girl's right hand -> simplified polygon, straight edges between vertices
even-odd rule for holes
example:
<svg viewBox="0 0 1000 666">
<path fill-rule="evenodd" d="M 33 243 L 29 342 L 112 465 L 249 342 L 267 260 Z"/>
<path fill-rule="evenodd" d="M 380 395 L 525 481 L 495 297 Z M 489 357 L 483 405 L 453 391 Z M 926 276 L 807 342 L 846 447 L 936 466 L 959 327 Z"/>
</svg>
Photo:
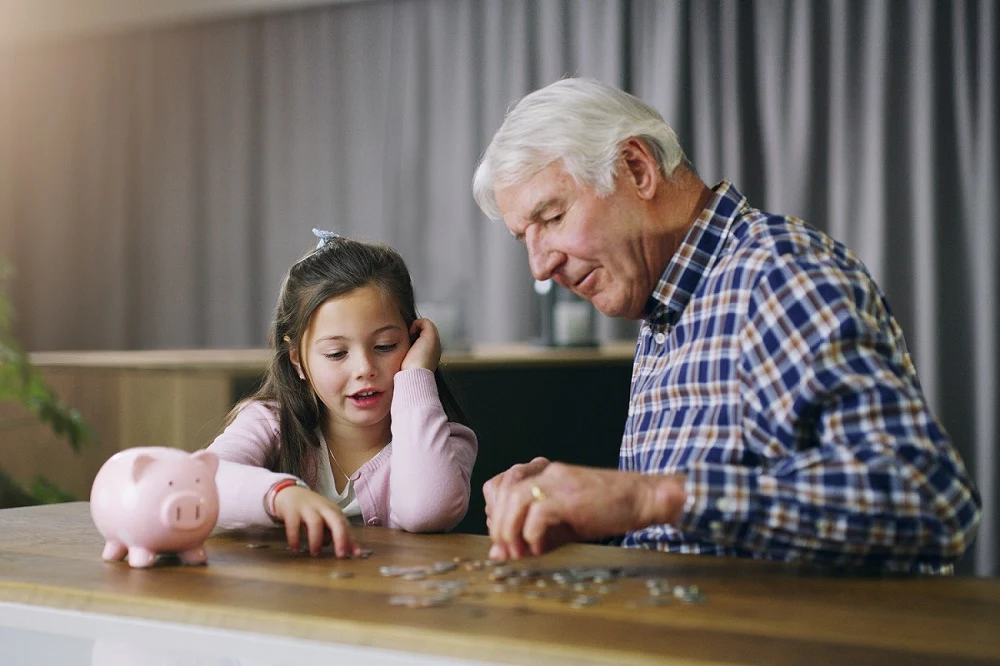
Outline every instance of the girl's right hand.
<svg viewBox="0 0 1000 666">
<path fill-rule="evenodd" d="M 350 534 L 348 521 L 338 506 L 323 496 L 309 489 L 295 486 L 290 486 L 279 491 L 274 500 L 274 514 L 284 522 L 288 545 L 293 552 L 297 552 L 299 548 L 300 526 L 304 524 L 307 531 L 310 555 L 319 555 L 323 546 L 325 533 L 329 530 L 336 556 L 340 558 L 360 555 L 362 547 L 354 542 Z"/>
</svg>

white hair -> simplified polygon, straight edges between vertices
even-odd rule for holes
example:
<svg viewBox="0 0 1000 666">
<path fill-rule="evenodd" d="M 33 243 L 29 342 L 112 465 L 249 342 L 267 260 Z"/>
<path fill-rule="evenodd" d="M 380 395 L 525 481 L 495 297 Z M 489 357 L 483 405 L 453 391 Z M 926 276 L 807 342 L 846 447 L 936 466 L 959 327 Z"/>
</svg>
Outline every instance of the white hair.
<svg viewBox="0 0 1000 666">
<path fill-rule="evenodd" d="M 623 91 L 595 80 L 582 78 L 566 78 L 531 93 L 510 108 L 503 123 L 480 160 L 473 178 L 473 196 L 485 214 L 494 219 L 501 217 L 495 198 L 495 189 L 520 182 L 560 159 L 564 169 L 576 182 L 593 187 L 599 196 L 606 196 L 614 190 L 614 181 L 621 144 L 633 136 L 646 144 L 657 161 L 663 177 L 669 177 L 685 157 L 672 129 L 654 109 L 639 99 Z"/>
</svg>

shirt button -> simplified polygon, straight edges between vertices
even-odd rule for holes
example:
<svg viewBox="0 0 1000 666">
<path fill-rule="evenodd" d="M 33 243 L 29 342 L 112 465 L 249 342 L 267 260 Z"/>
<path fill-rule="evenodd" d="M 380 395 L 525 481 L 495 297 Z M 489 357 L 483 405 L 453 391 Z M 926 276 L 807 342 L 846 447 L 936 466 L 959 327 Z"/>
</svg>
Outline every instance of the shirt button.
<svg viewBox="0 0 1000 666">
<path fill-rule="evenodd" d="M 369 526 L 374 526 L 372 527 L 380 526 L 380 520 L 377 518 L 373 517 L 373 518 L 368 519 L 367 524 Z"/>
<path fill-rule="evenodd" d="M 727 498 L 723 497 L 716 500 L 716 508 L 721 512 L 726 512 L 730 510 L 731 506 L 730 502 Z"/>
<path fill-rule="evenodd" d="M 666 336 L 663 332 L 659 332 L 654 335 L 654 339 L 657 344 L 662 344 L 666 341 Z"/>
</svg>

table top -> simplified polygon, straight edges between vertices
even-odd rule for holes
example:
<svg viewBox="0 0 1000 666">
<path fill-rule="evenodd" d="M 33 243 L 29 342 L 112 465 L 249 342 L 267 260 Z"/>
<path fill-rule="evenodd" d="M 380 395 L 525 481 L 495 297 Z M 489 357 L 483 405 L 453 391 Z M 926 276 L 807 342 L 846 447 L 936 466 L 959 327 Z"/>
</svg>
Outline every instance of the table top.
<svg viewBox="0 0 1000 666">
<path fill-rule="evenodd" d="M 824 663 L 1000 663 L 1000 579 L 833 577 L 773 563 L 628 550 L 615 547 L 572 544 L 546 555 L 507 564 L 507 573 L 482 562 L 488 549 L 487 537 L 457 534 L 417 535 L 384 528 L 358 527 L 354 536 L 373 553 L 366 559 L 341 560 L 290 553 L 280 529 L 219 531 L 208 540 L 209 565 L 192 567 L 166 563 L 144 571 L 100 560 L 103 539 L 91 523 L 88 503 L 78 503 L 0 510 L 0 602 L 269 634 L 287 638 L 406 651 L 418 655 L 523 664 L 754 663 L 775 664 Z M 433 596 L 426 586 L 447 581 L 465 581 L 463 593 L 443 605 L 418 609 L 390 603 L 397 595 Z M 613 579 L 566 590 L 551 579 L 552 572 L 567 573 L 567 568 L 608 569 Z M 380 574 L 381 567 L 425 567 L 460 560 L 455 570 L 416 581 Z M 674 596 L 674 586 L 686 590 L 695 584 L 703 602 L 690 604 Z M 668 605 L 648 605 L 650 586 L 662 586 Z M 524 573 L 518 584 L 502 582 L 511 569 Z M 592 606 L 571 603 L 582 593 L 598 599 Z"/>
</svg>

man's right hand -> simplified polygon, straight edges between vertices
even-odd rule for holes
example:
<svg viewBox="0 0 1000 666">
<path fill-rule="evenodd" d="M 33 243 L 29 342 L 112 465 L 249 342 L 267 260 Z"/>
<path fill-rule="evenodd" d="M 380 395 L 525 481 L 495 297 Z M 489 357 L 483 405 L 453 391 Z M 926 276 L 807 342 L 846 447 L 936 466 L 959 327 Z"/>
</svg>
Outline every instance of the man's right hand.
<svg viewBox="0 0 1000 666">
<path fill-rule="evenodd" d="M 483 493 L 486 501 L 485 510 L 487 517 L 487 529 L 491 527 L 491 515 L 498 493 L 501 489 L 505 490 L 511 486 L 525 479 L 538 475 L 550 464 L 549 460 L 543 457 L 537 457 L 527 463 L 515 464 L 510 469 L 495 476 L 486 482 L 483 487 Z"/>
<path fill-rule="evenodd" d="M 557 463 L 537 459 L 526 465 L 516 467 L 492 480 L 497 484 L 483 491 L 489 502 L 489 530 L 492 543 L 489 558 L 499 560 L 518 559 L 527 555 L 539 555 L 570 541 L 588 541 L 621 534 L 653 524 L 674 524 L 679 518 L 687 497 L 684 475 L 647 475 L 638 473 Z"/>
</svg>

